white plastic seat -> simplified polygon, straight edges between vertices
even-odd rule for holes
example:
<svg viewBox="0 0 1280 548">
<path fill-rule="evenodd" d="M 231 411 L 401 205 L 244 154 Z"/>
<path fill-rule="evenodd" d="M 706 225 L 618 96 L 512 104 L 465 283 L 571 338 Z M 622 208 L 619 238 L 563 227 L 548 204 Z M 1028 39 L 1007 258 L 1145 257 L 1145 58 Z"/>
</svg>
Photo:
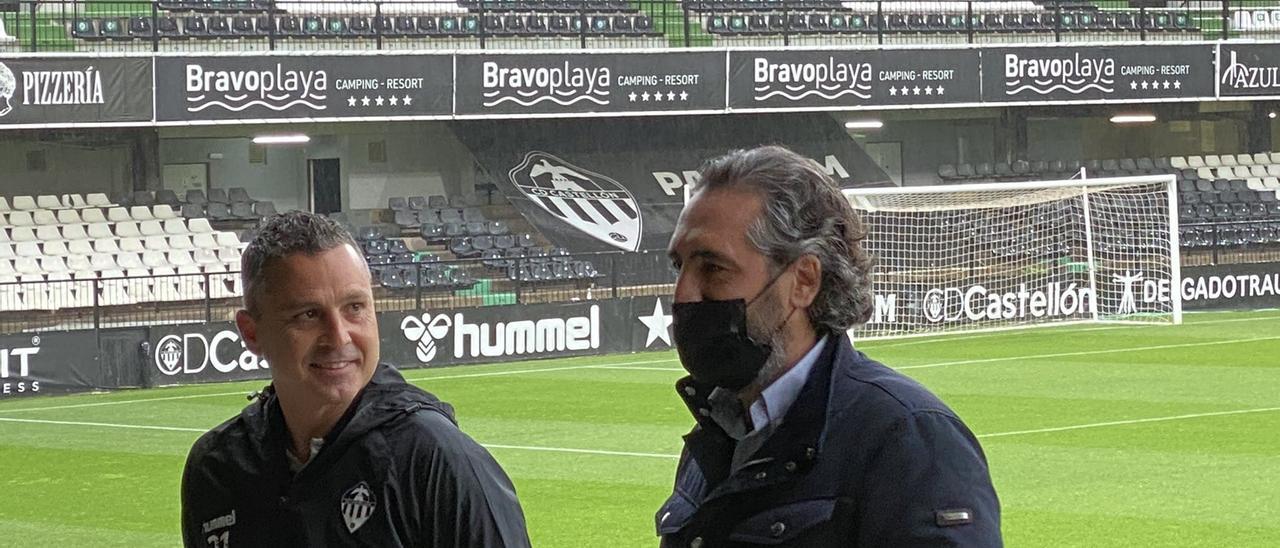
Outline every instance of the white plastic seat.
<svg viewBox="0 0 1280 548">
<path fill-rule="evenodd" d="M 147 250 L 141 238 L 123 238 L 119 240 L 119 245 L 122 252 L 132 252 L 137 253 Z"/>
<path fill-rule="evenodd" d="M 43 253 L 39 246 L 38 242 L 32 241 L 16 242 L 15 251 L 18 257 L 40 257 Z"/>
<path fill-rule="evenodd" d="M 1252 154 L 1241 153 L 1235 155 L 1235 161 L 1237 165 L 1246 166 L 1253 165 L 1254 163 Z"/>
<path fill-rule="evenodd" d="M 174 218 L 165 220 L 163 226 L 164 233 L 175 235 L 184 234 L 188 234 L 188 228 L 182 219 Z"/>
<path fill-rule="evenodd" d="M 144 220 L 139 225 L 141 234 L 145 236 L 152 236 L 163 235 L 164 233 L 163 227 L 159 221 L 153 220 Z"/>
<path fill-rule="evenodd" d="M 210 298 L 227 298 L 238 297 L 242 295 L 241 283 L 238 274 L 214 274 L 209 276 L 210 284 Z"/>
<path fill-rule="evenodd" d="M 46 284 L 42 276 L 36 275 L 25 275 L 20 277 L 22 294 L 23 300 L 26 304 L 27 309 L 36 310 L 52 310 L 53 306 L 50 302 Z"/>
<path fill-rule="evenodd" d="M 168 248 L 175 250 L 189 250 L 194 248 L 194 245 L 190 237 L 186 235 L 174 235 L 168 237 Z"/>
<path fill-rule="evenodd" d="M 1240 179 L 1248 178 L 1250 175 L 1249 167 L 1245 166 L 1237 166 L 1232 168 L 1233 178 Z"/>
<path fill-rule="evenodd" d="M 11 240 L 9 236 L 8 230 L 4 228 L 2 219 L 0 219 L 0 242 L 10 242 Z"/>
<path fill-rule="evenodd" d="M 14 275 L 16 272 L 14 268 L 12 260 L 8 259 L 0 259 L 0 277 L 9 276 Z"/>
<path fill-rule="evenodd" d="M 1196 169 L 1207 166 L 1202 156 L 1195 155 L 1187 157 L 1187 164 L 1189 168 Z"/>
<path fill-rule="evenodd" d="M 14 227 L 10 233 L 11 241 L 16 242 L 33 242 L 38 240 L 35 233 L 34 229 L 30 227 Z"/>
<path fill-rule="evenodd" d="M 1265 190 L 1265 187 L 1261 178 L 1246 178 L 1246 184 L 1249 189 L 1256 190 Z"/>
<path fill-rule="evenodd" d="M 75 272 L 85 270 L 93 270 L 90 258 L 93 254 L 90 252 L 85 254 L 71 254 L 66 257 L 66 266 L 68 270 Z"/>
<path fill-rule="evenodd" d="M 1220 157 L 1217 155 L 1204 155 L 1204 162 L 1207 167 L 1219 167 L 1223 166 Z"/>
<path fill-rule="evenodd" d="M 193 258 L 196 264 L 205 266 L 214 264 L 221 265 L 222 261 L 212 249 L 204 248 L 196 248 L 193 253 Z"/>
<path fill-rule="evenodd" d="M 77 270 L 72 273 L 72 278 L 76 280 L 96 280 L 99 276 L 98 272 L 90 268 L 87 269 L 83 269 Z M 89 287 L 93 287 L 91 283 Z"/>
<path fill-rule="evenodd" d="M 11 210 L 8 199 L 4 196 L 0 196 L 0 212 L 7 212 Z"/>
<path fill-rule="evenodd" d="M 1234 155 L 1230 154 L 1226 154 L 1218 156 L 1220 162 L 1222 166 L 1229 166 L 1233 167 L 1237 165 L 1236 159 Z"/>
<path fill-rule="evenodd" d="M 42 253 L 47 256 L 61 257 L 67 255 L 68 251 L 65 242 L 60 240 L 56 241 L 46 241 L 43 245 Z"/>
<path fill-rule="evenodd" d="M 213 233 L 214 230 L 207 218 L 194 218 L 189 220 L 188 229 L 190 233 Z"/>
<path fill-rule="evenodd" d="M 39 195 L 36 199 L 37 207 L 49 210 L 62 209 L 64 205 L 57 195 Z"/>
<path fill-rule="evenodd" d="M 95 239 L 92 244 L 93 248 L 96 253 L 103 253 L 112 254 L 119 253 L 121 250 L 116 239 L 112 238 L 105 238 L 103 239 Z"/>
<path fill-rule="evenodd" d="M 14 271 L 20 274 L 38 274 L 42 271 L 36 258 L 28 256 L 20 256 L 15 259 L 13 265 Z"/>
<path fill-rule="evenodd" d="M 127 221 L 131 221 L 132 219 L 129 214 L 129 211 L 122 207 L 112 207 L 107 210 L 106 216 L 108 220 L 116 223 Z"/>
<path fill-rule="evenodd" d="M 1271 163 L 1268 153 L 1256 153 L 1252 155 L 1253 163 L 1260 165 L 1266 165 Z"/>
<path fill-rule="evenodd" d="M 158 204 L 152 207 L 152 218 L 163 220 L 177 218 L 178 215 L 169 204 Z"/>
<path fill-rule="evenodd" d="M 120 238 L 134 238 L 139 237 L 142 235 L 136 222 L 129 221 L 115 222 L 115 235 Z"/>
<path fill-rule="evenodd" d="M 9 214 L 8 224 L 12 226 L 32 226 L 35 224 L 30 211 L 14 211 Z"/>
<path fill-rule="evenodd" d="M 67 266 L 64 260 L 61 256 L 51 256 L 49 257 L 44 257 L 40 259 L 40 268 L 45 273 L 54 273 L 67 272 L 68 270 Z"/>
<path fill-rule="evenodd" d="M 73 208 L 78 209 L 86 207 L 88 205 L 83 195 L 79 194 L 67 194 L 62 196 L 63 203 L 69 208 Z"/>
<path fill-rule="evenodd" d="M 164 251 L 168 249 L 168 241 L 162 236 L 146 236 L 144 239 L 144 246 L 146 250 L 160 251 Z"/>
<path fill-rule="evenodd" d="M 150 208 L 146 206 L 132 206 L 129 210 L 129 214 L 134 220 L 143 221 L 153 219 L 154 217 Z"/>
<path fill-rule="evenodd" d="M 81 211 L 81 217 L 84 223 L 104 223 L 108 221 L 101 208 L 91 207 Z"/>
<path fill-rule="evenodd" d="M 142 258 L 142 262 L 146 267 L 154 269 L 160 267 L 168 266 L 168 261 L 164 253 L 159 251 L 150 250 L 143 253 Z"/>
<path fill-rule="evenodd" d="M 10 282 L 6 277 L 0 280 L 0 310 L 11 311 L 18 311 L 31 310 L 24 301 L 20 285 Z"/>
<path fill-rule="evenodd" d="M 1269 189 L 1280 189 L 1280 178 L 1274 177 L 1265 177 L 1263 181 L 1264 188 Z"/>
<path fill-rule="evenodd" d="M 175 278 L 178 300 L 192 301 L 195 300 L 203 300 L 205 297 L 205 291 L 203 285 L 205 278 L 203 274 L 199 272 L 198 267 L 188 266 L 178 268 L 178 273 L 182 275 Z"/>
<path fill-rule="evenodd" d="M 157 299 L 152 290 L 153 282 L 150 271 L 144 268 L 134 268 L 132 269 L 127 269 L 125 273 L 127 280 L 126 286 L 130 297 L 137 302 L 155 302 Z"/>
<path fill-rule="evenodd" d="M 13 248 L 10 244 L 6 243 L 0 243 L 0 259 L 7 260 L 15 258 L 17 256 Z"/>
<path fill-rule="evenodd" d="M 1267 166 L 1267 175 L 1272 176 L 1280 177 L 1280 164 L 1271 164 Z"/>
<path fill-rule="evenodd" d="M 61 241 L 63 238 L 62 234 L 57 225 L 43 225 L 36 227 L 36 237 L 42 241 Z"/>
<path fill-rule="evenodd" d="M 96 253 L 90 256 L 90 264 L 93 269 L 101 271 L 112 270 L 119 268 L 114 256 L 115 255 L 102 253 Z"/>
<path fill-rule="evenodd" d="M 193 246 L 200 249 L 215 249 L 219 246 L 212 234 L 204 233 L 197 233 L 192 236 Z"/>
<path fill-rule="evenodd" d="M 144 264 L 139 254 L 132 252 L 123 252 L 115 256 L 115 261 L 119 268 L 126 269 L 144 268 Z"/>
<path fill-rule="evenodd" d="M 105 193 L 91 193 L 86 196 L 86 202 L 89 207 L 107 207 L 113 205 Z"/>
<path fill-rule="evenodd" d="M 12 201 L 12 210 L 33 210 L 38 208 L 36 200 L 31 196 L 15 196 Z"/>
<path fill-rule="evenodd" d="M 176 267 L 187 266 L 191 266 L 195 264 L 191 252 L 184 250 L 175 250 L 167 253 L 167 263 Z"/>
<path fill-rule="evenodd" d="M 1170 158 L 1170 164 L 1173 168 L 1178 169 L 1184 169 L 1188 168 L 1188 163 L 1186 157 L 1176 156 Z"/>
<path fill-rule="evenodd" d="M 240 252 L 233 248 L 221 247 L 218 251 L 218 255 L 222 262 L 229 264 L 238 264 L 240 261 Z"/>
<path fill-rule="evenodd" d="M 85 225 L 81 224 L 72 224 L 68 225 L 64 225 L 62 231 L 62 236 L 64 240 L 72 241 L 81 240 L 87 240 L 89 237 L 85 229 Z"/>
<path fill-rule="evenodd" d="M 203 268 L 206 273 L 224 273 L 228 271 L 225 264 L 220 261 L 203 265 Z"/>
<path fill-rule="evenodd" d="M 78 209 L 63 209 L 57 211 L 56 214 L 57 221 L 62 224 L 72 224 L 81 223 L 82 220 Z"/>
<path fill-rule="evenodd" d="M 55 225 L 59 223 L 56 216 L 52 210 L 40 209 L 32 210 L 32 219 L 34 224 L 39 225 Z"/>
<path fill-rule="evenodd" d="M 1211 180 L 1218 178 L 1215 168 L 1201 167 L 1197 169 L 1197 174 L 1200 179 L 1204 179 Z"/>
<path fill-rule="evenodd" d="M 88 237 L 95 240 L 110 239 L 114 239 L 115 237 L 108 223 L 102 222 L 104 223 L 94 223 L 86 225 L 86 230 Z"/>
<path fill-rule="evenodd" d="M 1251 176 L 1258 177 L 1263 177 L 1267 175 L 1267 167 L 1264 165 L 1254 165 L 1249 167 L 1249 172 Z"/>
</svg>

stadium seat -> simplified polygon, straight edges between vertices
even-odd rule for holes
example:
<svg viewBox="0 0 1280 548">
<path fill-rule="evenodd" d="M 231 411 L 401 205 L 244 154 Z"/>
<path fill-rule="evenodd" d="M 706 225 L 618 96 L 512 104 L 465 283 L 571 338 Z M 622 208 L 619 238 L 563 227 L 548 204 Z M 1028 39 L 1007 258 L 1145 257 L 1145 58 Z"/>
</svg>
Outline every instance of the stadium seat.
<svg viewBox="0 0 1280 548">
<path fill-rule="evenodd" d="M 93 255 L 91 251 L 89 253 L 81 254 L 74 253 L 66 257 L 66 263 L 67 269 L 73 272 L 85 271 L 93 269 L 89 259 Z"/>
<path fill-rule="evenodd" d="M 152 215 L 154 219 L 161 220 L 173 219 L 179 217 L 178 213 L 174 211 L 173 207 L 167 204 L 158 203 L 152 207 Z"/>
<path fill-rule="evenodd" d="M 188 233 L 188 229 L 186 224 L 183 219 L 177 218 L 171 218 L 164 221 L 162 227 L 163 233 L 173 235 L 180 235 Z"/>
<path fill-rule="evenodd" d="M 183 234 L 181 235 L 172 235 L 168 237 L 168 247 L 173 250 L 190 250 L 194 248 L 194 244 L 189 236 Z"/>
<path fill-rule="evenodd" d="M 1234 160 L 1237 165 L 1244 166 L 1254 165 L 1253 156 L 1250 154 L 1246 154 L 1242 153 L 1234 155 Z"/>
<path fill-rule="evenodd" d="M 108 207 L 112 205 L 105 193 L 91 193 L 86 196 L 86 202 L 87 206 L 100 208 L 103 207 Z"/>
<path fill-rule="evenodd" d="M 207 201 L 211 203 L 229 204 L 230 202 L 226 190 L 219 188 L 212 188 L 208 190 Z"/>
<path fill-rule="evenodd" d="M 45 225 L 36 227 L 36 236 L 39 241 L 61 241 L 63 238 L 60 230 L 57 225 Z"/>
<path fill-rule="evenodd" d="M 104 214 L 102 209 L 95 207 L 91 207 L 80 210 L 80 215 L 83 223 L 104 223 L 108 220 Z"/>
<path fill-rule="evenodd" d="M 66 225 L 71 224 L 81 223 L 82 221 L 80 214 L 80 210 L 76 209 L 61 209 L 56 212 L 56 218 L 58 223 Z"/>
<path fill-rule="evenodd" d="M 38 239 L 33 228 L 23 226 L 25 227 L 15 227 L 10 230 L 10 238 L 12 242 L 33 242 L 38 241 Z"/>
<path fill-rule="evenodd" d="M 116 236 L 111 231 L 110 224 L 103 222 L 98 223 L 94 223 L 86 225 L 87 236 L 92 239 L 97 240 L 108 239 L 112 239 Z"/>
<path fill-rule="evenodd" d="M 103 239 L 98 239 L 93 241 L 93 248 L 96 253 L 116 254 L 121 251 L 117 240 L 113 238 L 105 238 Z"/>
<path fill-rule="evenodd" d="M 119 241 L 119 245 L 122 252 L 140 252 L 145 251 L 146 247 L 144 243 L 144 239 L 139 237 L 132 237 L 130 238 L 121 238 Z"/>
<path fill-rule="evenodd" d="M 1186 157 L 1183 157 L 1176 156 L 1169 158 L 1170 165 L 1174 168 L 1177 169 L 1185 169 L 1189 167 Z"/>
<path fill-rule="evenodd" d="M 142 253 L 142 263 L 149 268 L 163 267 L 168 265 L 168 260 L 164 252 L 154 249 L 150 249 Z"/>
<path fill-rule="evenodd" d="M 58 220 L 52 210 L 42 209 L 38 209 L 31 212 L 32 223 L 36 225 L 58 225 Z"/>
<path fill-rule="evenodd" d="M 29 258 L 40 257 L 43 253 L 37 241 L 24 241 L 15 243 L 15 252 L 18 257 L 25 257 Z"/>
<path fill-rule="evenodd" d="M 154 220 L 145 220 L 139 223 L 139 231 L 144 236 L 155 236 L 165 234 L 163 226 L 160 221 L 152 219 Z"/>
<path fill-rule="evenodd" d="M 237 248 L 241 247 L 241 243 L 234 233 L 223 231 L 225 232 L 217 232 L 215 236 L 216 240 L 220 247 L 229 248 Z"/>
<path fill-rule="evenodd" d="M 219 221 L 230 220 L 233 218 L 230 210 L 226 203 L 214 202 L 209 202 L 206 207 L 206 213 L 210 219 Z"/>
<path fill-rule="evenodd" d="M 4 196 L 0 196 L 0 212 L 6 212 L 11 211 L 11 207 L 10 207 L 8 199 Z"/>
<path fill-rule="evenodd" d="M 254 201 L 248 194 L 246 189 L 242 187 L 232 187 L 227 190 L 227 197 L 230 202 L 237 202 L 250 203 Z"/>
<path fill-rule="evenodd" d="M 212 234 L 214 231 L 208 219 L 204 218 L 195 218 L 188 221 L 188 231 L 192 233 L 201 234 Z"/>
<path fill-rule="evenodd" d="M 9 225 L 15 227 L 32 226 L 35 224 L 30 211 L 14 211 L 8 214 Z"/>
<path fill-rule="evenodd" d="M 11 244 L 5 243 L 0 243 L 0 260 L 4 260 L 8 261 L 16 257 L 14 250 Z"/>
<path fill-rule="evenodd" d="M 92 269 L 100 271 L 105 270 L 112 270 L 119 267 L 115 261 L 114 254 L 109 254 L 95 253 L 89 257 Z"/>
<path fill-rule="evenodd" d="M 59 240 L 55 241 L 45 241 L 42 246 L 42 254 L 45 256 L 52 256 L 59 257 L 67 255 L 69 252 L 65 242 Z"/>
<path fill-rule="evenodd" d="M 60 209 L 64 207 L 64 206 L 58 196 L 52 195 L 40 195 L 36 197 L 36 204 L 38 208 L 50 210 Z"/>
<path fill-rule="evenodd" d="M 34 197 L 30 196 L 15 196 L 12 201 L 12 209 L 16 211 L 33 210 L 39 208 Z"/>
<path fill-rule="evenodd" d="M 149 220 L 155 218 L 150 207 L 143 205 L 136 205 L 129 208 L 129 215 L 132 219 L 140 221 Z"/>
<path fill-rule="evenodd" d="M 79 224 L 69 224 L 63 225 L 62 234 L 64 240 L 87 240 L 90 236 L 86 233 L 85 226 L 87 225 Z"/>
<path fill-rule="evenodd" d="M 1208 167 L 1203 158 L 1204 157 L 1196 155 L 1198 156 L 1189 156 L 1187 159 L 1187 164 L 1189 168 L 1196 169 L 1204 167 Z"/>
<path fill-rule="evenodd" d="M 107 210 L 107 220 L 114 222 L 128 221 L 132 220 L 129 211 L 123 207 L 112 207 Z"/>
</svg>

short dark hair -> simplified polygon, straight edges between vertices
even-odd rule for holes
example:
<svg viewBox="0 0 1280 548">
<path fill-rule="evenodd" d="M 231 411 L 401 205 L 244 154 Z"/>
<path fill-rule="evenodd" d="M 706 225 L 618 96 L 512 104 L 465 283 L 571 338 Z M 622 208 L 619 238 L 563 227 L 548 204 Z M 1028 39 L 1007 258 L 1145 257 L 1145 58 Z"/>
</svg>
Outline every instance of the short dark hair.
<svg viewBox="0 0 1280 548">
<path fill-rule="evenodd" d="M 241 259 L 241 272 L 244 306 L 252 314 L 257 314 L 255 304 L 264 279 L 266 269 L 271 262 L 298 253 L 313 255 L 344 245 L 351 245 L 357 252 L 360 248 L 351 234 L 335 221 L 319 214 L 296 210 L 276 214 L 264 219 L 258 228 L 255 236 L 243 252 Z"/>
<path fill-rule="evenodd" d="M 821 332 L 842 332 L 869 319 L 873 306 L 871 276 L 874 260 L 862 245 L 867 233 L 861 220 L 835 183 L 816 162 L 781 146 L 762 146 L 746 150 L 735 150 L 706 162 L 699 171 L 701 178 L 694 186 L 693 191 L 722 188 L 742 188 L 755 192 L 762 200 L 763 212 L 748 229 L 748 239 L 758 250 L 769 258 L 774 272 L 803 255 L 814 255 L 822 265 L 821 285 L 808 314 L 811 323 Z"/>
</svg>

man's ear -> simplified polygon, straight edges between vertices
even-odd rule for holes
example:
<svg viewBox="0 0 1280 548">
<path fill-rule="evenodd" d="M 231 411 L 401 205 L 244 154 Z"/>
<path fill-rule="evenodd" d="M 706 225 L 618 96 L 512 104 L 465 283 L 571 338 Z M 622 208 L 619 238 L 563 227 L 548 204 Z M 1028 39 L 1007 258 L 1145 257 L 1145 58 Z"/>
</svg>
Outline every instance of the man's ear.
<svg viewBox="0 0 1280 548">
<path fill-rule="evenodd" d="M 792 307 L 801 308 L 807 308 L 812 305 L 821 287 L 822 273 L 821 263 L 815 255 L 802 255 L 794 263 L 795 281 L 790 295 Z"/>
<path fill-rule="evenodd" d="M 236 312 L 235 321 L 245 347 L 251 352 L 257 355 L 261 356 L 258 343 L 256 321 L 250 313 L 246 309 L 241 309 Z"/>
</svg>

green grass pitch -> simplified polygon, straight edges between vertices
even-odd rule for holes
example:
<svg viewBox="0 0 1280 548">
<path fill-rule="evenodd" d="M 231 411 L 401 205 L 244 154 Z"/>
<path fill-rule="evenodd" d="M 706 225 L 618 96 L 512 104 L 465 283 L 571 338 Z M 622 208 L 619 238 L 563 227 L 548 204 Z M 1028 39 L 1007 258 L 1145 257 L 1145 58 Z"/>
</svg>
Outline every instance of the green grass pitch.
<svg viewBox="0 0 1280 548">
<path fill-rule="evenodd" d="M 1280 314 L 1280 313 L 1277 311 L 1190 314 L 1182 326 L 1078 326 L 858 343 L 868 354 L 918 379 L 948 402 L 982 439 L 1002 502 L 1006 545 L 1014 547 L 1259 547 L 1280 545 Z M 462 427 L 490 449 L 516 482 L 536 547 L 655 546 L 651 517 L 670 489 L 680 437 L 693 423 L 671 387 L 682 373 L 673 353 L 666 352 L 407 371 L 409 379 L 455 404 Z M 0 546 L 173 546 L 178 544 L 178 489 L 185 453 L 199 433 L 239 411 L 256 382 L 0 401 Z"/>
</svg>

